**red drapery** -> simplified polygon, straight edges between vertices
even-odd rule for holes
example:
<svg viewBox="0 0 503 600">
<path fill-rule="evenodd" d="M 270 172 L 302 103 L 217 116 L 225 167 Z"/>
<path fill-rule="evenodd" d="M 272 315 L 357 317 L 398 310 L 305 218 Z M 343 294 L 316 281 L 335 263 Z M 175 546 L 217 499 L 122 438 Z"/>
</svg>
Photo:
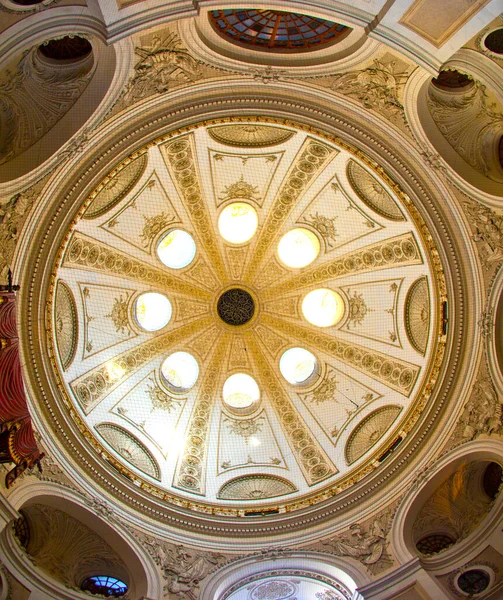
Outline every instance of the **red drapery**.
<svg viewBox="0 0 503 600">
<path fill-rule="evenodd" d="M 6 291 L 0 291 L 0 430 L 3 443 L 8 447 L 8 451 L 11 461 L 17 466 L 6 476 L 6 484 L 8 488 L 22 472 L 38 463 L 43 457 L 38 448 L 34 435 L 30 417 L 22 378 L 16 322 L 16 297 L 14 292 Z"/>
</svg>

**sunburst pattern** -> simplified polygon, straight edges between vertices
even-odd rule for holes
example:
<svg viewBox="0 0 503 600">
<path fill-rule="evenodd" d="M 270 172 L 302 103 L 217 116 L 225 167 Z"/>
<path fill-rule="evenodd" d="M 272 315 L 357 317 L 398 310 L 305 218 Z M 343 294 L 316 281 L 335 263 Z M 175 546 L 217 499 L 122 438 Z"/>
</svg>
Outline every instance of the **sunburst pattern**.
<svg viewBox="0 0 503 600">
<path fill-rule="evenodd" d="M 228 497 L 219 493 L 232 478 L 247 477 L 286 482 L 287 494 L 274 500 L 285 504 L 318 494 L 345 478 L 353 477 L 391 443 L 397 427 L 406 432 L 437 348 L 435 307 L 440 301 L 435 292 L 437 277 L 429 258 L 431 240 L 423 241 L 423 224 L 413 219 L 393 184 L 375 172 L 382 190 L 399 206 L 404 220 L 388 218 L 361 198 L 347 178 L 347 164 L 356 157 L 335 142 L 289 127 L 267 159 L 275 165 L 274 176 L 260 195 L 239 185 L 239 196 L 222 198 L 221 190 L 246 180 L 263 181 L 264 148 L 245 146 L 242 162 L 202 125 L 148 148 L 146 166 L 132 187 L 118 185 L 120 198 L 107 197 L 107 206 L 75 223 L 54 273 L 76 299 L 79 327 L 72 322 L 55 325 L 51 340 L 62 346 L 61 333 L 74 325 L 77 349 L 71 365 L 65 353 L 57 364 L 70 400 L 95 436 L 102 423 L 117 425 L 133 435 L 159 465 L 159 482 L 150 481 L 151 487 L 203 503 L 228 504 Z M 388 405 L 397 406 L 401 416 L 369 451 L 349 465 L 342 459 L 347 440 L 370 413 Z M 432 307 L 424 355 L 419 355 L 406 334 L 407 292 L 418 278 L 424 278 Z M 195 257 L 186 267 L 168 268 L 156 253 L 159 244 L 173 228 L 171 220 L 152 219 L 152 215 L 162 215 L 169 204 L 176 215 L 176 229 L 189 233 L 196 245 Z M 235 200 L 248 203 L 257 212 L 258 231 L 244 244 L 232 244 L 219 235 L 219 214 Z M 336 292 L 345 306 L 334 326 L 321 328 L 306 321 L 301 310 L 306 294 L 322 287 Z M 302 268 L 281 266 L 277 245 L 285 234 L 300 226 L 319 242 L 312 259 Z M 147 291 L 165 295 L 173 308 L 170 322 L 157 332 L 141 328 L 135 314 L 136 300 Z M 161 366 L 168 355 L 188 351 L 197 361 L 200 373 L 193 387 L 177 394 L 162 375 Z M 261 398 L 250 405 L 224 403 L 222 392 L 226 379 L 235 372 L 250 375 L 258 383 Z M 314 355 L 314 372 L 299 383 L 288 383 L 279 370 L 281 356 L 289 348 L 304 348 Z M 105 301 L 110 289 L 133 289 L 121 297 L 121 327 L 135 335 L 120 335 L 120 329 L 99 327 L 91 302 Z M 233 287 L 247 292 L 228 296 L 252 298 L 247 319 L 222 319 L 219 298 Z M 348 329 L 347 289 L 355 289 L 369 310 Z M 99 352 L 84 352 L 84 332 L 89 332 Z M 86 284 L 97 292 L 79 304 L 79 290 Z M 260 506 L 261 498 L 248 495 L 231 500 Z M 125 469 L 142 476 L 124 454 L 117 454 Z M 150 223 L 148 247 L 142 241 L 146 223 Z M 86 201 L 94 210 L 96 193 Z M 324 390 L 323 401 L 309 402 Z M 229 434 L 229 422 L 234 430 L 248 435 Z M 392 288 L 389 281 L 402 281 Z M 120 237 L 112 229 L 120 227 Z"/>
</svg>

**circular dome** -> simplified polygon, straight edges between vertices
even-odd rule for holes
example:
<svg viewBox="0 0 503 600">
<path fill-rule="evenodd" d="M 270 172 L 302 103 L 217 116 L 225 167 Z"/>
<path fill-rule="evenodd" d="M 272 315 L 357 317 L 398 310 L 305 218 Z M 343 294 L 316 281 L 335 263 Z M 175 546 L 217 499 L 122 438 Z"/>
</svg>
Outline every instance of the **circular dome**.
<svg viewBox="0 0 503 600">
<path fill-rule="evenodd" d="M 295 385 L 304 383 L 311 378 L 315 370 L 317 362 L 315 357 L 312 353 L 305 349 L 296 347 L 298 348 L 291 348 L 282 354 L 280 361 L 280 370 L 284 378 L 290 383 Z"/>
<path fill-rule="evenodd" d="M 193 387 L 197 380 L 199 373 L 199 367 L 197 361 L 191 354 L 184 352 L 177 352 L 172 354 L 162 363 L 161 370 L 162 375 L 166 381 L 171 390 L 177 392 L 183 392 L 188 390 Z"/>
<path fill-rule="evenodd" d="M 291 268 L 300 268 L 305 267 L 312 263 L 318 256 L 320 252 L 320 243 L 318 238 L 314 233 L 307 229 L 303 228 L 296 228 L 286 233 L 281 239 L 278 245 L 278 254 L 282 263 Z"/>
<path fill-rule="evenodd" d="M 241 202 L 235 202 L 225 207 L 220 214 L 218 221 L 218 225 L 220 233 L 225 240 L 233 244 L 241 244 L 249 241 L 255 235 L 258 224 L 258 217 L 256 211 L 251 205 Z"/>
<path fill-rule="evenodd" d="M 142 329 L 149 331 L 156 331 L 165 327 L 171 319 L 172 311 L 171 303 L 167 297 L 161 294 L 153 292 L 148 292 L 140 295 L 137 299 L 134 306 L 135 318 Z"/>
<path fill-rule="evenodd" d="M 329 289 L 321 288 L 309 292 L 304 298 L 302 304 L 302 311 L 305 317 L 310 323 L 319 327 L 330 327 L 339 323 L 344 313 L 344 302 L 340 294 Z"/>
<path fill-rule="evenodd" d="M 302 14 L 275 10 L 233 9 L 211 11 L 210 16 L 210 21 L 214 29 L 223 37 L 233 43 L 252 47 L 257 50 L 270 51 L 292 52 L 302 50 L 316 50 L 333 44 L 350 31 L 349 27 L 327 20 Z"/>
<path fill-rule="evenodd" d="M 164 265 L 173 269 L 180 269 L 189 265 L 194 259 L 196 252 L 196 246 L 194 240 L 190 234 L 185 231 L 179 229 L 175 229 L 168 232 L 161 238 L 157 246 L 157 253 L 159 258 Z"/>
<path fill-rule="evenodd" d="M 81 199 L 86 212 L 61 231 L 52 269 L 53 285 L 47 288 L 49 334 L 44 330 L 54 360 L 47 368 L 58 390 L 53 400 L 82 433 L 81 443 L 109 474 L 98 485 L 123 489 L 124 495 L 142 493 L 143 502 L 167 513 L 182 507 L 195 518 L 220 510 L 224 519 L 266 507 L 282 512 L 325 502 L 346 485 L 357 485 L 376 467 L 399 430 L 405 438 L 421 411 L 439 364 L 441 271 L 431 236 L 424 235 L 424 223 L 396 184 L 368 158 L 338 140 L 276 119 L 235 118 L 170 132 L 111 168 L 100 191 Z M 135 300 L 151 293 L 168 299 L 173 308 L 168 328 L 135 327 Z M 311 243 L 297 255 L 305 267 L 287 267 L 279 260 L 278 243 L 294 230 L 309 231 L 308 240 L 319 240 L 314 262 Z M 161 231 L 167 231 L 159 246 L 176 231 L 166 250 L 172 252 L 179 240 L 188 239 L 191 251 L 170 267 L 160 263 L 156 241 Z M 234 200 L 232 184 L 246 187 L 254 204 Z M 159 227 L 155 219 L 160 215 L 176 215 L 176 230 Z M 145 310 L 148 317 L 159 319 L 162 312 Z M 164 190 L 170 190 L 168 213 Z"/>
<path fill-rule="evenodd" d="M 241 373 L 237 373 L 229 377 L 225 382 L 223 388 L 223 398 L 226 405 L 233 409 L 242 409 L 250 407 L 260 399 L 260 390 L 255 380 L 249 375 Z"/>
</svg>

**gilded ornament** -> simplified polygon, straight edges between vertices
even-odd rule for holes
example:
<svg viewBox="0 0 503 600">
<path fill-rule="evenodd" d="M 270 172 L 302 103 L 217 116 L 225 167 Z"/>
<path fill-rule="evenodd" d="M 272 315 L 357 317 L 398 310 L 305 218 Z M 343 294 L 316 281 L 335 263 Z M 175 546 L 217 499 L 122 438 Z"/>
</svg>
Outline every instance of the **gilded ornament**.
<svg viewBox="0 0 503 600">
<path fill-rule="evenodd" d="M 156 479 L 160 480 L 160 471 L 157 462 L 145 446 L 130 433 L 121 427 L 110 423 L 103 423 L 96 425 L 96 429 L 100 434 L 117 453 L 123 458 L 141 471 Z"/>
<path fill-rule="evenodd" d="M 408 397 L 412 392 L 420 372 L 420 367 L 416 365 L 359 345 L 342 341 L 333 336 L 316 331 L 292 322 L 287 322 L 264 313 L 261 318 L 264 324 L 288 336 L 293 336 L 307 345 L 326 353 L 379 381 Z"/>
<path fill-rule="evenodd" d="M 364 203 L 375 212 L 383 217 L 393 221 L 404 221 L 406 220 L 401 210 L 392 197 L 386 190 L 379 181 L 357 162 L 351 159 L 347 165 L 347 173 L 348 179 L 355 192 Z"/>
<path fill-rule="evenodd" d="M 397 266 L 422 264 L 422 259 L 420 251 L 413 233 L 405 233 L 389 239 L 373 244 L 339 257 L 331 261 L 326 262 L 321 265 L 312 267 L 299 274 L 292 275 L 283 282 L 269 287 L 263 295 L 264 299 L 314 285 L 318 286 L 322 284 L 350 274 L 367 272 L 391 268 Z"/>
<path fill-rule="evenodd" d="M 258 239 L 250 265 L 245 279 L 249 281 L 253 279 L 269 248 L 286 219 L 300 197 L 306 190 L 315 177 L 337 153 L 335 149 L 316 140 L 308 137 L 299 151 L 270 209 Z"/>
<path fill-rule="evenodd" d="M 254 124 L 234 124 L 208 128 L 209 135 L 216 141 L 226 145 L 237 147 L 266 147 L 280 144 L 285 142 L 295 135 L 295 131 L 290 130 L 278 127 Z"/>
<path fill-rule="evenodd" d="M 193 134 L 188 134 L 160 146 L 160 148 L 174 182 L 197 231 L 203 246 L 221 282 L 227 282 L 227 274 L 223 260 L 216 242 L 211 219 L 201 188 L 200 179 L 196 159 L 195 143 Z"/>
<path fill-rule="evenodd" d="M 407 335 L 411 344 L 419 353 L 424 355 L 426 352 L 429 334 L 430 318 L 430 304 L 428 284 L 426 277 L 421 277 L 412 284 L 407 294 L 405 302 L 405 323 Z"/>
<path fill-rule="evenodd" d="M 246 182 L 242 175 L 241 178 L 236 182 L 226 187 L 223 193 L 219 198 L 219 202 L 225 202 L 236 199 L 243 199 L 252 200 L 259 203 L 261 202 L 258 187 Z"/>
<path fill-rule="evenodd" d="M 129 334 L 130 332 L 128 304 L 127 300 L 124 300 L 121 295 L 119 298 L 115 298 L 113 307 L 111 313 L 105 316 L 112 320 L 117 332 L 121 334 Z"/>
<path fill-rule="evenodd" d="M 304 220 L 309 225 L 315 229 L 321 235 L 328 247 L 333 247 L 337 240 L 338 235 L 335 223 L 337 218 L 337 216 L 330 218 L 315 212 L 317 213 Z"/>
<path fill-rule="evenodd" d="M 179 408 L 182 404 L 182 400 L 169 395 L 161 388 L 153 378 L 149 378 L 149 384 L 147 384 L 147 392 L 154 409 L 166 410 L 169 414 L 173 410 Z"/>
<path fill-rule="evenodd" d="M 78 340 L 78 317 L 76 304 L 72 293 L 68 285 L 59 279 L 56 289 L 55 306 L 54 308 L 55 312 L 54 316 L 56 341 L 58 351 L 62 365 L 63 370 L 67 370 L 73 361 L 76 352 Z"/>
<path fill-rule="evenodd" d="M 248 445 L 250 437 L 260 433 L 264 424 L 264 419 L 261 415 L 255 418 L 241 419 L 234 419 L 227 417 L 224 420 L 229 431 L 236 435 L 244 438 L 247 445 Z"/>
<path fill-rule="evenodd" d="M 119 203 L 133 189 L 140 179 L 146 169 L 148 161 L 148 155 L 144 153 L 115 168 L 90 195 L 90 202 L 83 216 L 84 219 L 94 219 L 104 214 Z"/>
<path fill-rule="evenodd" d="M 176 220 L 176 216 L 169 216 L 164 212 L 152 217 L 144 217 L 144 226 L 139 238 L 142 240 L 144 247 L 149 247 L 153 240 L 162 232 L 168 228 L 170 224 Z"/>
<path fill-rule="evenodd" d="M 206 464 L 211 415 L 220 384 L 221 366 L 225 352 L 231 336 L 224 334 L 216 346 L 199 388 L 188 426 L 187 431 L 185 448 L 179 458 L 173 483 L 174 487 L 199 495 L 205 495 L 205 486 Z"/>
<path fill-rule="evenodd" d="M 272 475 L 256 474 L 258 475 L 245 475 L 231 480 L 223 485 L 220 489 L 217 495 L 218 498 L 228 500 L 258 500 L 286 495 L 297 491 L 296 486 L 288 480 Z"/>
<path fill-rule="evenodd" d="M 292 402 L 292 400 L 280 383 L 269 363 L 253 338 L 247 336 L 249 341 L 248 346 L 252 353 L 255 362 L 260 372 L 263 385 L 268 391 L 268 396 L 275 410 L 294 455 L 305 476 L 308 485 L 313 485 L 337 473 L 337 469 L 320 446 L 316 438 L 303 420 Z"/>
<path fill-rule="evenodd" d="M 351 433 L 346 444 L 345 455 L 347 464 L 350 465 L 355 462 L 370 450 L 386 433 L 390 428 L 402 410 L 399 406 L 388 405 L 380 408 L 372 412 L 359 423 Z"/>
</svg>

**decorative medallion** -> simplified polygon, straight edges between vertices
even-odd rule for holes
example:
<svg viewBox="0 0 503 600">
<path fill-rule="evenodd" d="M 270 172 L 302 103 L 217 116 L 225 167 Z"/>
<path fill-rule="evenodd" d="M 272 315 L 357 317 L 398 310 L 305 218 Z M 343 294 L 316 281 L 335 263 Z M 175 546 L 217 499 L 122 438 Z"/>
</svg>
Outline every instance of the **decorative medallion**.
<svg viewBox="0 0 503 600">
<path fill-rule="evenodd" d="M 412 284 L 407 294 L 405 305 L 405 323 L 408 338 L 413 347 L 420 353 L 424 355 L 427 349 L 430 321 L 430 304 L 428 284 L 426 277 L 421 277 Z"/>
<path fill-rule="evenodd" d="M 72 293 L 68 285 L 59 279 L 57 286 L 55 304 L 55 327 L 57 347 L 61 362 L 64 370 L 68 369 L 74 359 L 78 340 L 78 318 L 76 304 Z"/>
<path fill-rule="evenodd" d="M 377 180 L 376 178 L 354 160 L 349 160 L 347 167 L 347 176 L 354 190 L 363 202 L 378 214 L 392 221 L 404 221 L 405 217 L 400 209 L 389 193 L 385 189 Z"/>
<path fill-rule="evenodd" d="M 121 427 L 110 423 L 102 423 L 96 426 L 96 429 L 105 440 L 120 456 L 144 473 L 158 480 L 160 479 L 160 473 L 158 465 L 156 461 L 146 447 L 127 431 Z"/>
<path fill-rule="evenodd" d="M 296 132 L 287 129 L 271 126 L 252 124 L 247 125 L 243 124 L 236 124 L 208 128 L 208 133 L 215 141 L 229 146 L 238 147 L 267 147 L 281 144 L 289 140 Z"/>
<path fill-rule="evenodd" d="M 141 177 L 147 165 L 148 159 L 148 155 L 145 153 L 130 161 L 124 165 L 113 170 L 109 176 L 103 180 L 103 181 L 90 196 L 91 201 L 85 213 L 83 218 L 88 219 L 94 219 L 104 214 L 119 203 L 134 187 Z"/>
<path fill-rule="evenodd" d="M 296 586 L 288 581 L 284 580 L 275 579 L 260 584 L 254 588 L 250 595 L 250 600 L 285 600 L 292 597 L 296 592 Z"/>
<path fill-rule="evenodd" d="M 350 464 L 354 463 L 373 447 L 389 429 L 400 413 L 402 409 L 398 406 L 385 406 L 376 410 L 362 420 L 360 424 L 353 430 L 347 442 L 345 450 L 346 462 Z"/>
<path fill-rule="evenodd" d="M 220 488 L 217 497 L 221 499 L 234 500 L 258 500 L 276 497 L 288 494 L 297 491 L 296 486 L 286 479 L 271 475 L 257 474 L 238 477 L 229 481 Z"/>
<path fill-rule="evenodd" d="M 238 326 L 246 324 L 253 318 L 255 311 L 255 305 L 252 296 L 245 290 L 238 288 L 231 288 L 222 294 L 219 298 L 217 304 L 217 311 L 219 316 L 227 325 Z"/>
</svg>

